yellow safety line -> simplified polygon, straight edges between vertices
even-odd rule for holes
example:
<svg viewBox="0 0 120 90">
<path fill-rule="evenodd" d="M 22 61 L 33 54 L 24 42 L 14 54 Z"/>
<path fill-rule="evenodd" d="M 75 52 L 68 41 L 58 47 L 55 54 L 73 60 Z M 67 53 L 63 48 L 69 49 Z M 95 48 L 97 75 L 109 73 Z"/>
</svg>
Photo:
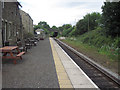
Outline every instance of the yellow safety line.
<svg viewBox="0 0 120 90">
<path fill-rule="evenodd" d="M 49 38 L 52 50 L 52 52 L 55 64 L 57 75 L 60 88 L 73 88 L 73 87 L 66 72 L 62 63 L 55 49 L 51 39 Z"/>
</svg>

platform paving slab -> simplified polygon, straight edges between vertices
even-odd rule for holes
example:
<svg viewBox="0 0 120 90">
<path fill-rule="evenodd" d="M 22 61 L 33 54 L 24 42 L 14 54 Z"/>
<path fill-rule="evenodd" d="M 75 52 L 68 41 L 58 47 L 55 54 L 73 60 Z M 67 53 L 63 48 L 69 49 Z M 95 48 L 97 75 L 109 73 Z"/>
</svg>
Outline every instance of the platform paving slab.
<svg viewBox="0 0 120 90">
<path fill-rule="evenodd" d="M 56 69 L 58 80 L 60 88 L 63 88 L 61 89 L 66 88 L 70 88 L 68 89 L 73 88 L 72 84 L 64 68 L 59 56 L 58 55 L 56 51 L 56 47 L 55 49 L 54 44 L 52 41 L 52 38 L 50 38 L 50 41 L 53 55 Z"/>
<path fill-rule="evenodd" d="M 59 85 L 55 68 L 55 66 L 54 62 L 50 45 L 49 38 L 44 39 L 46 40 L 40 40 L 37 44 L 37 46 L 33 47 L 30 49 L 28 51 L 23 57 L 23 60 L 17 60 L 17 64 L 16 65 L 11 61 L 10 60 L 3 62 L 2 71 L 2 87 L 5 88 L 59 88 Z"/>
<path fill-rule="evenodd" d="M 87 75 L 79 68 L 78 67 L 75 63 L 67 54 L 68 53 L 64 53 L 66 52 L 55 42 L 56 41 L 52 39 L 52 42 L 55 48 L 57 53 L 58 53 L 58 57 L 59 56 L 62 63 L 65 69 L 65 71 L 66 71 L 69 78 L 74 88 L 84 88 L 88 89 L 89 87 L 89 89 L 94 88 L 95 90 L 99 90 L 99 88 L 91 81 L 89 77 L 87 77 Z"/>
</svg>

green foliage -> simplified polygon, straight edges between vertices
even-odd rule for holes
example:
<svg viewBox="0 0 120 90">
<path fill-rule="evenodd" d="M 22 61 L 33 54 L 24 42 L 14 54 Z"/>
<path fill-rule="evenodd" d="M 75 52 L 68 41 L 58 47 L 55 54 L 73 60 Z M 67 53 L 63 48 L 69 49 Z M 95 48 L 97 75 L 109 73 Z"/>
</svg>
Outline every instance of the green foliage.
<svg viewBox="0 0 120 90">
<path fill-rule="evenodd" d="M 59 29 L 55 26 L 51 26 L 53 27 L 51 28 L 54 32 L 55 31 Z"/>
<path fill-rule="evenodd" d="M 86 43 L 90 45 L 92 45 L 99 48 L 103 46 L 101 45 L 111 45 L 111 43 L 115 43 L 114 42 L 111 37 L 106 37 L 104 34 L 104 32 L 102 32 L 102 28 L 100 27 L 99 27 L 94 30 L 88 32 L 80 36 L 79 35 L 80 41 L 83 41 L 81 42 Z"/>
<path fill-rule="evenodd" d="M 51 31 L 50 36 L 53 36 L 54 34 L 54 32 L 52 32 Z"/>
<path fill-rule="evenodd" d="M 82 21 L 81 19 L 78 23 L 77 21 L 76 28 L 76 34 L 80 35 L 88 31 L 88 22 L 85 22 L 83 18 Z"/>
<path fill-rule="evenodd" d="M 89 47 L 97 49 L 98 53 L 108 56 L 110 59 L 111 60 L 113 61 L 114 59 L 115 61 L 119 60 L 118 58 L 120 51 L 120 47 L 117 45 L 120 45 L 120 37 L 117 37 L 113 39 L 113 38 L 109 36 L 110 37 L 106 37 L 104 34 L 104 32 L 102 32 L 102 28 L 100 27 L 99 27 L 94 30 L 88 32 L 82 35 L 75 37 L 70 37 L 66 40 L 69 42 L 76 45 L 76 47 L 79 47 L 86 48 L 86 52 L 88 48 L 89 45 Z M 79 45 L 84 45 L 84 47 L 82 46 Z"/>
<path fill-rule="evenodd" d="M 89 30 L 93 30 L 101 24 L 100 20 L 101 18 L 101 14 L 96 12 L 92 12 L 94 13 L 88 14 L 83 18 L 87 20 L 85 21 L 89 20 Z"/>
<path fill-rule="evenodd" d="M 46 23 L 48 22 L 42 21 L 41 21 L 37 24 L 41 27 L 39 28 L 43 28 L 50 29 L 50 26 Z"/>
<path fill-rule="evenodd" d="M 120 1 L 118 2 L 105 2 L 103 7 L 102 8 L 102 13 L 103 11 L 102 17 L 103 15 L 103 21 L 102 19 L 103 23 L 104 28 L 105 26 L 105 31 L 106 35 L 109 35 L 113 37 L 120 36 L 120 18 L 119 20 L 120 16 Z"/>
<path fill-rule="evenodd" d="M 76 25 L 76 34 L 81 35 L 89 31 L 93 30 L 100 25 L 101 14 L 99 13 L 94 12 L 94 13 L 89 14 L 85 15 L 83 19 L 79 20 Z"/>
<path fill-rule="evenodd" d="M 75 36 L 77 34 L 75 33 L 76 27 L 74 26 L 69 34 L 69 36 Z"/>
<path fill-rule="evenodd" d="M 40 28 L 40 26 L 38 25 L 34 25 L 34 30 L 36 30 Z"/>
<path fill-rule="evenodd" d="M 60 28 L 62 32 L 62 36 L 66 36 L 65 37 L 69 36 L 70 31 L 71 32 L 73 28 L 71 24 L 65 24 L 61 27 Z"/>
<path fill-rule="evenodd" d="M 107 45 L 105 45 L 101 47 L 98 52 L 104 55 L 106 55 L 110 57 L 112 61 L 113 60 L 118 60 L 118 53 L 120 53 L 120 48 L 116 48 L 111 46 L 111 47 Z"/>
<path fill-rule="evenodd" d="M 65 28 L 63 29 L 66 30 L 72 27 L 72 25 L 70 24 L 65 24 L 61 27 Z"/>
<path fill-rule="evenodd" d="M 44 33 L 47 34 L 50 32 L 50 26 L 46 23 L 48 22 L 42 21 L 41 21 L 37 24 L 39 25 L 34 25 L 34 31 L 38 29 L 42 29 L 46 32 Z"/>
<path fill-rule="evenodd" d="M 63 31 L 65 29 L 61 26 L 59 27 L 58 28 L 59 31 Z"/>
<path fill-rule="evenodd" d="M 68 29 L 63 31 L 62 35 L 66 37 L 68 37 L 70 32 L 73 30 L 73 27 L 72 27 L 68 28 Z"/>
<path fill-rule="evenodd" d="M 32 33 L 24 33 L 24 38 L 30 38 L 34 36 Z"/>
</svg>

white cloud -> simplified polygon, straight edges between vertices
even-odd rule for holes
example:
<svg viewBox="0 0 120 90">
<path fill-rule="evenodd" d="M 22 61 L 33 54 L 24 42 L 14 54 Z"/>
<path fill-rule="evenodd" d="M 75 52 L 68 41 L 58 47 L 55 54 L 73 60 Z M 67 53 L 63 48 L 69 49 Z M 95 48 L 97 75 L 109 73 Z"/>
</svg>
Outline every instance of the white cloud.
<svg viewBox="0 0 120 90">
<path fill-rule="evenodd" d="M 17 0 L 22 3 L 20 4 L 24 7 L 20 8 L 25 11 L 30 14 L 30 15 L 32 18 L 34 22 L 34 24 L 36 24 L 41 21 L 45 21 L 51 26 L 55 25 L 58 26 L 65 24 L 69 24 L 68 23 L 72 24 L 79 20 L 80 19 L 85 15 L 88 13 L 95 12 L 101 12 L 101 7 L 103 3 L 102 1 L 94 0 L 95 1 L 94 3 L 93 0 L 88 1 L 88 0 L 81 1 L 83 0 Z M 90 1 L 91 1 L 92 1 L 91 3 Z"/>
</svg>

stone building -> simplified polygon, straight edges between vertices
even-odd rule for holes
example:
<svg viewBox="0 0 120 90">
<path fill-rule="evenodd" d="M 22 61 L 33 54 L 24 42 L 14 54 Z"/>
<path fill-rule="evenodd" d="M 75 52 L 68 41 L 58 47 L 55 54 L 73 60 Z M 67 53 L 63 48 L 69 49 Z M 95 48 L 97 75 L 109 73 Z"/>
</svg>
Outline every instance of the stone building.
<svg viewBox="0 0 120 90">
<path fill-rule="evenodd" d="M 5 42 L 8 41 L 9 41 L 10 46 L 11 45 L 15 45 L 17 38 L 21 38 L 22 40 L 22 24 L 21 17 L 19 12 L 20 8 L 19 7 L 21 6 L 19 2 L 16 2 L 18 1 L 16 0 L 17 1 L 15 2 L 3 2 L 2 17 L 2 42 L 4 47 Z"/>
<path fill-rule="evenodd" d="M 2 32 L 1 34 L 2 28 L 2 2 L 0 0 L 0 48 L 2 45 Z M 0 89 L 2 89 L 2 57 L 1 59 L 2 53 L 0 51 Z"/>
<path fill-rule="evenodd" d="M 26 34 L 29 34 L 27 33 L 34 35 L 33 25 L 33 21 L 29 14 L 25 12 L 22 10 L 20 10 L 20 14 L 22 18 L 22 22 L 24 35 L 23 37 L 25 38 Z"/>
<path fill-rule="evenodd" d="M 0 0 L 0 48 L 2 45 L 2 2 Z"/>
</svg>

